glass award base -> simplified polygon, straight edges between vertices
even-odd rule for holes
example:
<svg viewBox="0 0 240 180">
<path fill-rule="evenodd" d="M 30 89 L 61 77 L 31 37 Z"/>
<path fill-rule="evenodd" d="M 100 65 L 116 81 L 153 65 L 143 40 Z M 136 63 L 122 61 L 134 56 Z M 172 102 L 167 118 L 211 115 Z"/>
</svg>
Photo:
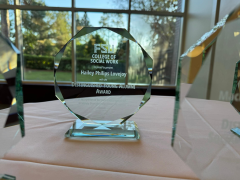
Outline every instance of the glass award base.
<svg viewBox="0 0 240 180">
<path fill-rule="evenodd" d="M 93 121 L 98 124 L 85 123 L 80 120 L 76 120 L 68 131 L 66 132 L 65 137 L 69 138 L 73 138 L 82 139 L 82 138 L 87 139 L 102 139 L 123 140 L 138 140 L 140 137 L 139 131 L 137 125 L 134 121 L 126 121 L 125 123 L 121 124 L 110 124 L 111 121 L 109 121 L 109 124 L 101 125 L 103 122 L 106 123 L 106 121 Z"/>
<path fill-rule="evenodd" d="M 5 174 L 0 174 L 0 180 L 15 180 L 17 179 L 13 176 Z"/>
<path fill-rule="evenodd" d="M 235 134 L 240 137 L 240 128 L 232 128 L 231 131 Z"/>
</svg>

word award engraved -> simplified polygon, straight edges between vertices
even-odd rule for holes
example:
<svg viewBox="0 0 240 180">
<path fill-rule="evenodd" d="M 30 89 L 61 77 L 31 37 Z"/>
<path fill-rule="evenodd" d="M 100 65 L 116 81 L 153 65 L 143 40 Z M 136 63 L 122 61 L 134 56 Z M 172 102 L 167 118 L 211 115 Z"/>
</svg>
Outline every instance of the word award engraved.
<svg viewBox="0 0 240 180">
<path fill-rule="evenodd" d="M 95 27 L 84 27 L 63 47 L 55 57 L 54 77 L 56 97 L 61 101 L 70 112 L 78 118 L 71 128 L 66 132 L 66 137 L 97 138 L 116 139 L 139 139 L 140 136 L 136 122 L 127 120 L 132 116 L 150 99 L 152 79 L 151 80 L 152 59 L 135 39 L 125 29 L 117 28 Z M 60 76 L 61 72 L 60 70 L 64 65 L 64 58 L 67 50 L 72 44 L 76 46 L 76 56 L 73 62 L 72 71 L 74 75 L 73 82 L 67 86 L 59 86 L 58 75 Z"/>
<path fill-rule="evenodd" d="M 25 134 L 24 128 L 23 109 L 23 97 L 21 81 L 21 74 L 20 55 L 20 51 L 5 37 L 0 33 L 0 78 L 2 81 L 5 80 L 5 82 L 0 84 L 0 158 L 2 158 L 6 152 L 20 140 Z M 15 176 L 8 175 L 1 172 L 0 175 L 0 179 L 9 180 L 15 180 Z"/>
</svg>

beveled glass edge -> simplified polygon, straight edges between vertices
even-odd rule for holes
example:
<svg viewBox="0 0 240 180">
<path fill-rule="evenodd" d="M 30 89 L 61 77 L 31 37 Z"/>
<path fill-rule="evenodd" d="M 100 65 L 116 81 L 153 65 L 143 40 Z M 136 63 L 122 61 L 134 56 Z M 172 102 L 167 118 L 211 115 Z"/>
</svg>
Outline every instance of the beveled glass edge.
<svg viewBox="0 0 240 180">
<path fill-rule="evenodd" d="M 126 29 L 122 28 L 99 27 L 98 27 L 83 27 L 79 32 L 68 41 L 56 55 L 54 59 L 54 83 L 55 95 L 71 113 L 76 117 L 81 120 L 86 121 L 91 120 L 87 118 L 73 112 L 67 105 L 63 97 L 58 85 L 56 77 L 56 73 L 62 57 L 66 47 L 70 42 L 81 36 L 91 33 L 100 29 L 107 29 L 116 33 L 138 44 L 142 51 L 144 56 L 144 61 L 147 68 L 147 71 L 151 79 L 150 85 L 149 85 L 147 90 L 140 104 L 138 109 L 132 114 L 128 116 L 121 118 L 122 120 L 121 124 L 125 122 L 127 120 L 133 115 L 149 100 L 151 95 L 152 77 L 152 71 L 153 61 L 151 57 L 149 55 L 143 48 L 133 37 Z M 151 61 L 151 64 L 148 68 L 146 61 Z"/>
<path fill-rule="evenodd" d="M 240 138 L 240 128 L 236 127 L 237 128 L 232 128 L 231 131 L 232 132 Z"/>
<path fill-rule="evenodd" d="M 16 180 L 16 178 L 17 177 L 13 176 L 6 174 L 0 174 L 0 180 Z"/>
<path fill-rule="evenodd" d="M 107 140 L 127 140 L 138 140 L 140 139 L 140 135 L 138 127 L 135 121 L 128 121 L 127 123 L 135 124 L 134 125 L 135 130 L 124 130 L 121 132 L 131 133 L 133 137 L 131 137 L 119 135 L 115 134 L 117 133 L 116 130 L 100 130 L 108 133 L 112 135 L 109 135 L 101 136 L 94 134 L 94 130 L 90 130 L 89 133 L 90 133 L 91 131 L 92 135 L 86 135 L 72 136 L 72 135 L 74 132 L 74 127 L 78 120 L 79 121 L 81 120 L 77 119 L 65 134 L 65 137 L 68 138 L 72 139 L 87 140 Z M 83 130 L 82 134 L 89 132 L 87 131 L 89 130 L 85 131 Z M 80 132 L 81 132 L 81 129 L 75 129 Z M 124 126 L 124 124 L 120 125 L 123 126 Z M 120 133 L 121 131 L 121 130 L 119 131 Z M 98 131 L 97 129 L 96 131 Z"/>
<path fill-rule="evenodd" d="M 15 86 L 15 96 L 14 94 L 13 98 L 16 98 L 17 113 L 18 117 L 18 123 L 15 125 L 19 124 L 21 132 L 21 136 L 24 137 L 25 135 L 24 115 L 23 110 L 23 93 L 22 88 L 21 71 L 21 53 L 14 45 L 9 39 L 0 33 L 1 38 L 6 42 L 17 55 L 17 65 L 16 69 Z M 7 127 L 6 125 L 7 121 L 4 126 L 5 128 Z M 13 103 L 10 108 L 15 105 Z M 10 85 L 6 82 L 6 83 L 8 86 Z"/>
</svg>

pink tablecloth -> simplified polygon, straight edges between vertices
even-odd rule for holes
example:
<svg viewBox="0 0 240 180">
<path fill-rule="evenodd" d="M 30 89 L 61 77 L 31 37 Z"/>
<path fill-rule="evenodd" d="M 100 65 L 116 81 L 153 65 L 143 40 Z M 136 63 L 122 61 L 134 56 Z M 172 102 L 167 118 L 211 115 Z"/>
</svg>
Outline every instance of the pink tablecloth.
<svg viewBox="0 0 240 180">
<path fill-rule="evenodd" d="M 26 137 L 24 138 L 6 154 L 3 160 L 0 160 L 0 173 L 5 173 L 17 176 L 17 180 L 64 179 L 89 179 L 93 180 L 120 179 L 156 180 L 197 179 L 197 178 L 190 168 L 178 157 L 170 146 L 171 140 L 171 132 L 173 115 L 174 97 L 167 97 L 153 96 L 149 102 L 136 114 L 132 118 L 138 125 L 141 137 L 138 142 L 79 141 L 67 139 L 63 136 L 75 120 L 75 117 L 69 112 L 65 108 L 59 101 L 53 101 L 41 103 L 30 104 L 25 104 L 25 115 Z"/>
</svg>

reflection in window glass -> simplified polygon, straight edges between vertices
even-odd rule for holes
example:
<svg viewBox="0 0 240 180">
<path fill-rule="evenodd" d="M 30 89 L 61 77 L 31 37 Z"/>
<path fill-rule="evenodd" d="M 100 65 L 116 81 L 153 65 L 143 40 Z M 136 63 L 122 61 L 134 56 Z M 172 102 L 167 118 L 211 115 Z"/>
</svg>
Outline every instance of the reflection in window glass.
<svg viewBox="0 0 240 180">
<path fill-rule="evenodd" d="M 60 0 L 56 1 L 52 0 L 20 0 L 20 5 L 26 5 L 39 6 L 43 6 L 58 7 L 71 7 L 71 0 Z"/>
<path fill-rule="evenodd" d="M 0 10 L 0 32 L 5 36 L 9 38 L 13 43 L 14 45 L 15 43 L 15 25 L 14 10 Z"/>
<path fill-rule="evenodd" d="M 84 26 L 89 27 L 108 27 L 123 28 L 127 29 L 128 21 L 128 17 L 126 14 L 106 13 L 89 13 L 79 12 L 77 13 L 76 14 L 76 24 L 77 32 L 83 28 Z M 84 38 L 79 38 L 76 42 L 77 71 L 80 66 L 87 60 L 91 57 L 89 52 L 91 51 L 93 41 L 95 43 L 106 44 L 104 43 L 110 44 L 108 43 L 113 44 L 113 42 L 108 42 L 109 40 L 114 41 L 118 41 L 119 38 L 117 34 L 107 30 L 99 30 L 95 32 L 88 35 L 85 35 Z M 85 81 L 82 76 L 78 73 L 77 74 L 77 80 L 80 81 Z M 89 80 L 94 82 L 94 79 Z M 96 76 L 92 77 L 96 79 Z M 119 82 L 118 80 L 115 81 Z M 117 46 L 117 44 L 114 45 Z"/>
<path fill-rule="evenodd" d="M 75 0 L 76 7 L 81 8 L 88 8 L 105 9 L 128 9 L 129 7 L 129 1 L 127 0 L 120 0 L 122 1 L 116 0 L 86 0 L 88 1 L 84 0 Z"/>
<path fill-rule="evenodd" d="M 54 57 L 59 51 L 68 41 L 71 37 L 71 12 L 43 11 L 22 11 L 22 23 L 23 45 L 24 72 L 24 80 L 49 80 L 53 81 L 53 77 Z M 71 81 L 72 74 L 71 73 L 71 53 L 72 49 L 70 45 L 65 51 L 63 58 L 63 60 L 59 66 L 58 81 Z"/>
<path fill-rule="evenodd" d="M 0 30 L 1 34 L 2 34 L 10 39 L 13 44 L 15 44 L 15 23 L 14 14 L 14 10 L 0 10 Z M 0 79 L 4 79 L 1 73 L 0 75 Z"/>
<path fill-rule="evenodd" d="M 112 72 L 120 72 L 124 73 L 125 71 L 127 44 L 127 39 L 120 35 L 110 30 L 103 28 L 105 29 L 100 29 L 76 39 L 76 46 L 77 68 L 76 66 L 77 72 L 77 81 L 84 82 L 90 82 L 101 83 L 107 81 L 106 83 L 125 83 L 125 78 L 118 76 L 107 76 L 102 74 L 100 75 L 87 76 L 82 74 L 82 71 L 99 71 L 107 73 Z M 106 69 L 102 68 L 102 63 L 91 64 L 91 59 L 98 59 L 92 57 L 96 55 L 110 56 L 104 60 L 106 64 L 104 65 Z M 105 45 L 106 52 L 98 51 L 94 53 L 94 48 L 95 44 Z M 113 61 L 117 60 L 117 64 L 111 63 L 113 55 L 115 57 Z"/>
<path fill-rule="evenodd" d="M 141 85 L 145 86 L 149 85 L 149 80 L 150 80 L 148 72 L 146 67 L 147 63 L 144 60 L 143 53 L 139 45 L 136 43 L 132 41 L 129 41 L 129 52 L 130 50 L 129 57 L 128 76 L 128 84 L 133 85 L 131 84 L 137 85 Z"/>
<path fill-rule="evenodd" d="M 123 28 L 127 29 L 128 23 L 128 15 L 126 14 L 107 13 L 98 13 L 92 12 L 94 13 L 89 12 L 85 13 L 86 12 L 80 12 L 76 13 L 76 24 L 77 32 L 82 29 L 82 27 L 86 26 L 87 27 L 110 27 L 119 28 Z"/>
<path fill-rule="evenodd" d="M 151 11 L 160 11 L 177 12 L 181 12 L 183 11 L 183 7 L 182 5 L 184 0 L 132 0 L 131 3 L 131 10 Z"/>
<path fill-rule="evenodd" d="M 179 34 L 181 22 L 181 18 L 168 16 L 162 16 L 140 15 L 131 15 L 131 22 L 130 27 L 131 33 L 136 40 L 137 40 L 153 59 L 153 85 L 175 85 L 176 70 L 178 53 L 178 49 Z M 130 59 L 129 65 L 134 65 L 134 63 L 131 63 L 131 57 Z"/>
<path fill-rule="evenodd" d="M 14 0 L 0 0 L 0 4 L 9 5 L 13 5 L 14 4 Z"/>
</svg>

